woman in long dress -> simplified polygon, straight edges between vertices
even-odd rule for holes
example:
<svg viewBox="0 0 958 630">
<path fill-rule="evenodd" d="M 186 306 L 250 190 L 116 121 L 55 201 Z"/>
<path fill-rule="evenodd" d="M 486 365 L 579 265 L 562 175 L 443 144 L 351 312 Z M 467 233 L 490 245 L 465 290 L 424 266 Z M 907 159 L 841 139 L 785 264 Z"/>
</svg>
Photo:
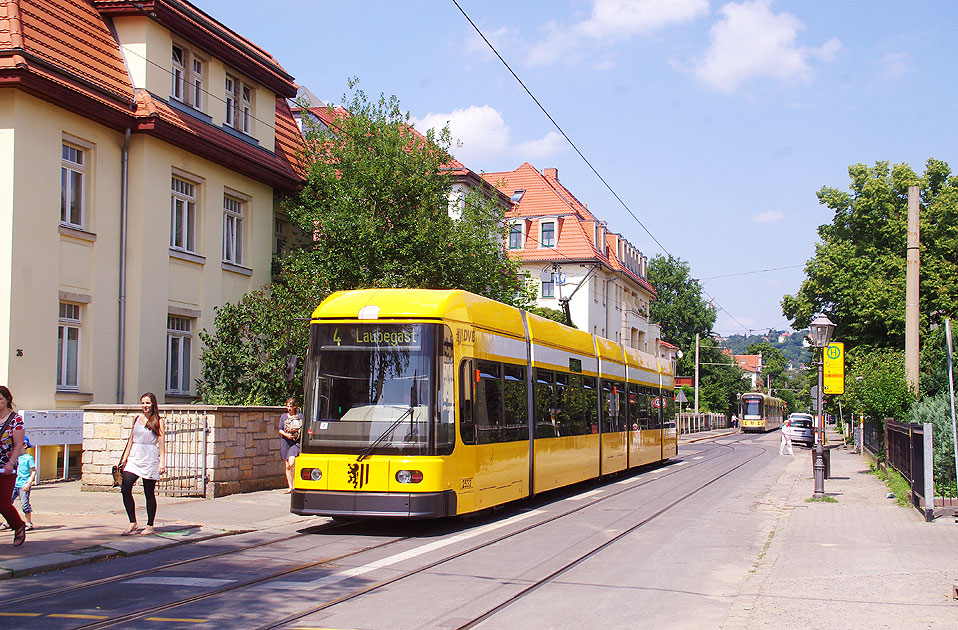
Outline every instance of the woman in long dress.
<svg viewBox="0 0 958 630">
<path fill-rule="evenodd" d="M 143 413 L 136 417 L 125 449 L 120 464 L 123 469 L 121 489 L 124 504 L 130 523 L 123 535 L 136 533 L 137 525 L 132 488 L 137 479 L 142 479 L 147 511 L 148 521 L 147 525 L 140 533 L 144 535 L 153 534 L 156 511 L 155 484 L 165 470 L 164 433 L 164 420 L 159 414 L 156 396 L 151 392 L 146 392 L 140 400 Z"/>
</svg>

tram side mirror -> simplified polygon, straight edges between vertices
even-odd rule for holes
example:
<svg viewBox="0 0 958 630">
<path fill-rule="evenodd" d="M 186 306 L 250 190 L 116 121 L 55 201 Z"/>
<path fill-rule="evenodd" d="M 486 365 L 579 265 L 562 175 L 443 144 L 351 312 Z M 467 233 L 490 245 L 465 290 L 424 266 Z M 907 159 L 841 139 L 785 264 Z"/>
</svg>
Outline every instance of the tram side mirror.
<svg viewBox="0 0 958 630">
<path fill-rule="evenodd" d="M 286 362 L 285 369 L 285 377 L 287 382 L 294 381 L 296 369 L 298 361 L 298 356 L 294 354 L 288 357 Z"/>
</svg>

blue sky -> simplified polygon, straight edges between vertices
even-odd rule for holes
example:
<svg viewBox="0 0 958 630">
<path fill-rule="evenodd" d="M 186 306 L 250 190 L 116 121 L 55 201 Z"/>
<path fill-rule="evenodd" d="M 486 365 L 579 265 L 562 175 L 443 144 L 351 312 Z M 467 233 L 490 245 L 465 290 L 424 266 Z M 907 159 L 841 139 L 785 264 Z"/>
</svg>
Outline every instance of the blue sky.
<svg viewBox="0 0 958 630">
<path fill-rule="evenodd" d="M 324 100 L 340 103 L 352 76 L 369 95 L 396 95 L 421 128 L 450 121 L 452 132 L 463 144 L 453 153 L 474 172 L 512 170 L 526 160 L 538 168 L 558 168 L 560 181 L 597 215 L 651 258 L 664 251 L 685 260 L 721 309 L 714 329 L 724 335 L 789 326 L 780 309 L 781 296 L 798 291 L 817 237 L 816 226 L 831 221 L 831 213 L 817 202 L 816 193 L 823 185 L 847 189 L 849 164 L 907 163 L 920 172 L 930 156 L 952 162 L 956 145 L 956 3 L 948 1 L 899 2 L 867 1 L 550 0 L 546 1 L 459 0 L 459 4 L 637 218 L 633 218 L 586 165 L 478 36 L 452 0 L 343 3 L 283 0 L 268 5 L 248 0 L 196 0 L 199 7 L 273 54 L 296 80 Z"/>
</svg>

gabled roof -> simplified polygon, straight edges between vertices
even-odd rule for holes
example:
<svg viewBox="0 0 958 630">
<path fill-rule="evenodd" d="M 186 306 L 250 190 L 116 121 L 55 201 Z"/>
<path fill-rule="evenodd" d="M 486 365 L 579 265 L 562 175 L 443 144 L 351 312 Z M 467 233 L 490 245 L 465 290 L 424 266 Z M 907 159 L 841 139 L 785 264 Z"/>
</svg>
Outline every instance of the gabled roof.
<svg viewBox="0 0 958 630">
<path fill-rule="evenodd" d="M 750 373 L 759 373 L 761 370 L 761 355 L 734 355 L 734 359 L 742 371 Z"/>
<path fill-rule="evenodd" d="M 138 16 L 151 9 L 169 17 L 172 24 L 191 16 L 199 25 L 203 14 L 187 3 L 176 0 L 159 0 L 141 3 L 88 0 L 3 0 L 0 4 L 0 88 L 13 87 L 119 131 L 126 129 L 149 134 L 275 187 L 289 190 L 297 186 L 301 179 L 295 167 L 299 140 L 288 132 L 296 124 L 283 98 L 277 98 L 273 116 L 276 129 L 275 152 L 256 147 L 206 122 L 171 107 L 163 100 L 143 90 L 134 90 L 117 42 L 108 22 L 97 9 L 102 5 L 105 11 L 135 8 Z M 269 56 L 234 33 L 229 37 L 222 32 L 216 35 L 224 40 L 232 38 L 234 45 L 248 53 L 242 69 L 254 77 L 256 64 L 265 65 L 262 71 L 274 75 L 270 87 L 283 88 L 282 96 L 290 91 L 283 85 L 287 76 Z"/>
<path fill-rule="evenodd" d="M 507 219 L 518 218 L 527 220 L 526 241 L 522 250 L 509 250 L 510 255 L 532 262 L 554 261 L 599 262 L 614 271 L 621 273 L 656 296 L 656 292 L 649 282 L 632 271 L 618 259 L 616 249 L 616 234 L 606 231 L 606 252 L 600 252 L 595 243 L 595 226 L 604 224 L 560 182 L 554 169 L 548 169 L 543 174 L 526 161 L 514 171 L 506 172 L 484 173 L 483 178 L 511 197 L 516 191 L 523 191 L 521 198 L 507 215 Z M 539 231 L 541 222 L 531 219 L 556 218 L 555 247 L 542 246 Z"/>
</svg>

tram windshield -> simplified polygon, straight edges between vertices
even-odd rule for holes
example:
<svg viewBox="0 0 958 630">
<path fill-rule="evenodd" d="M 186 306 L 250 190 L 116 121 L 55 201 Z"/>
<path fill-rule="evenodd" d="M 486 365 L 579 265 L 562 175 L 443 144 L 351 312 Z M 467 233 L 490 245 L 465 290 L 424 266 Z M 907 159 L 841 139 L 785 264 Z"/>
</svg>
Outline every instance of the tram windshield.
<svg viewBox="0 0 958 630">
<path fill-rule="evenodd" d="M 743 398 L 742 402 L 743 410 L 743 416 L 762 416 L 762 399 L 758 398 Z"/>
<path fill-rule="evenodd" d="M 427 455 L 435 452 L 438 388 L 436 374 L 437 326 L 428 324 L 331 324 L 313 326 L 311 334 L 304 451 L 330 453 Z"/>
</svg>

